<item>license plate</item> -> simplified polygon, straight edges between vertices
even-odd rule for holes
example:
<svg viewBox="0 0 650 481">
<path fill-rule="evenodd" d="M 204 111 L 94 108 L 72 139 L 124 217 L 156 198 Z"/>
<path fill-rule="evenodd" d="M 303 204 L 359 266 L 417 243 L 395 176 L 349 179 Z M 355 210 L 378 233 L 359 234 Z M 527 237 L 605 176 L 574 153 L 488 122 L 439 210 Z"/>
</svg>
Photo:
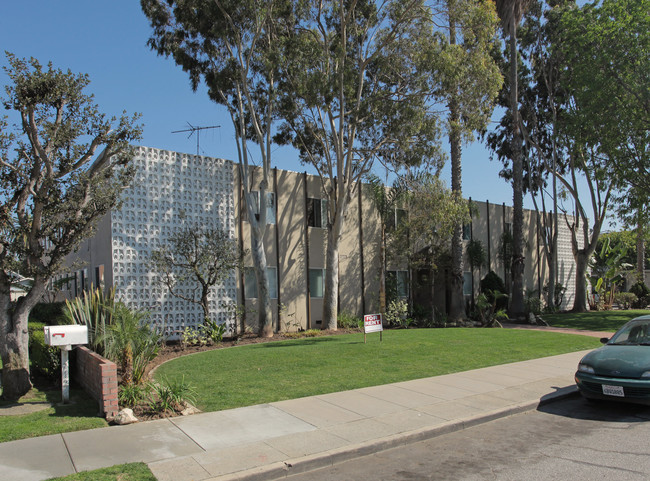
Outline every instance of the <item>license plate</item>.
<svg viewBox="0 0 650 481">
<path fill-rule="evenodd" d="M 622 386 L 602 385 L 602 388 L 603 394 L 613 396 L 624 397 L 624 391 Z"/>
</svg>

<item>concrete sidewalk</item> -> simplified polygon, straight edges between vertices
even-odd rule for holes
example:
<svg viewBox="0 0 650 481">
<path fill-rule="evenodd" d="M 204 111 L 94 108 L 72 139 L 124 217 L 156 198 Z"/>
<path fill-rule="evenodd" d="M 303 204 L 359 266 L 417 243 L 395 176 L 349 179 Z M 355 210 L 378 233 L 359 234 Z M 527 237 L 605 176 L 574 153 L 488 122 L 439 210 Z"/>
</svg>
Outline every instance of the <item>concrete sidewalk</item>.
<svg viewBox="0 0 650 481">
<path fill-rule="evenodd" d="M 0 444 L 0 480 L 33 481 L 135 461 L 145 461 L 160 481 L 274 479 L 450 432 L 498 418 L 536 408 L 540 403 L 575 392 L 573 374 L 584 351 L 429 378 L 198 415 L 40 437 Z"/>
</svg>

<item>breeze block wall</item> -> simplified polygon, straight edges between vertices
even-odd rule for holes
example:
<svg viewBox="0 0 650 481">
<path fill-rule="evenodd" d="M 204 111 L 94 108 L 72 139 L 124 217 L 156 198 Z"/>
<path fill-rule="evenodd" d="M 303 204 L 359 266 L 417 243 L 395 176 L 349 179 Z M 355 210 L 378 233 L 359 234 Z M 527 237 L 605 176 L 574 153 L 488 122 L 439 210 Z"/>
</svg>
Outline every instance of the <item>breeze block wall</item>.
<svg viewBox="0 0 650 481">
<path fill-rule="evenodd" d="M 77 346 L 76 353 L 75 380 L 81 385 L 88 394 L 98 401 L 99 405 L 99 414 L 109 419 L 115 417 L 118 412 L 118 394 L 117 367 L 115 363 L 106 359 L 88 348 L 81 346 Z"/>
<path fill-rule="evenodd" d="M 113 283 L 116 290 L 116 299 L 126 303 L 130 308 L 148 311 L 151 324 L 166 333 L 178 332 L 189 326 L 197 327 L 203 323 L 203 313 L 200 305 L 172 296 L 161 283 L 159 276 L 149 264 L 152 252 L 162 246 L 168 238 L 185 224 L 223 229 L 234 239 L 235 233 L 233 163 L 226 160 L 167 151 L 138 146 L 132 163 L 136 170 L 133 182 L 124 192 L 121 207 L 111 212 Z M 212 289 L 209 295 L 210 312 L 214 320 L 221 324 L 229 321 L 229 316 L 221 305 L 236 302 L 236 280 L 234 271 L 222 284 Z M 177 285 L 176 289 L 185 299 L 195 297 L 196 283 L 191 281 Z"/>
</svg>

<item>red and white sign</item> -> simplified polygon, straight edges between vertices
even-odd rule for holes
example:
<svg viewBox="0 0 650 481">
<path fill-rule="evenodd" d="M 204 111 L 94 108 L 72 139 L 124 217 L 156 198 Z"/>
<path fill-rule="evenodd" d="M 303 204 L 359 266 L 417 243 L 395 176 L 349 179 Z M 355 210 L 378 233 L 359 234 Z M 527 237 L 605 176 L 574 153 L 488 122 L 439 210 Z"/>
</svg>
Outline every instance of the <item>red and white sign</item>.
<svg viewBox="0 0 650 481">
<path fill-rule="evenodd" d="M 383 331 L 382 314 L 371 314 L 369 315 L 364 315 L 364 333 L 379 332 Z"/>
</svg>

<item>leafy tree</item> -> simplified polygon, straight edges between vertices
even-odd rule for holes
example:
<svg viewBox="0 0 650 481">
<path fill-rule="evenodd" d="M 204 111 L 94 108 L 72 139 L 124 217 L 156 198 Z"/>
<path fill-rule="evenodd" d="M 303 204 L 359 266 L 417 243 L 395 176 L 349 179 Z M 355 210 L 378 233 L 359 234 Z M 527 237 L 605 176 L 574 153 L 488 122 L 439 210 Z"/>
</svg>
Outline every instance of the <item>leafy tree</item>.
<svg viewBox="0 0 650 481">
<path fill-rule="evenodd" d="M 592 282 L 596 280 L 600 277 L 604 277 L 605 273 L 611 266 L 607 259 L 612 256 L 612 252 L 619 254 L 618 265 L 624 264 L 630 266 L 634 266 L 638 262 L 637 257 L 637 234 L 636 230 L 623 230 L 625 231 L 603 233 L 599 237 L 595 251 L 590 266 L 590 274 Z M 648 242 L 648 235 L 644 234 L 643 239 L 643 243 Z M 647 262 L 647 258 L 644 258 L 644 262 Z"/>
<path fill-rule="evenodd" d="M 207 86 L 210 99 L 228 109 L 235 132 L 239 158 L 239 171 L 243 186 L 247 217 L 251 227 L 251 250 L 258 288 L 258 311 L 259 336 L 273 337 L 273 318 L 268 281 L 266 275 L 267 265 L 264 238 L 267 227 L 267 196 L 270 187 L 272 130 L 277 104 L 278 69 L 282 59 L 283 34 L 293 23 L 292 2 L 283 0 L 272 1 L 248 0 L 141 0 L 141 5 L 153 28 L 153 34 L 149 41 L 150 47 L 161 55 L 169 56 L 189 74 L 192 88 L 196 89 L 202 80 Z M 257 144 L 261 161 L 261 175 L 258 180 L 253 174 L 249 140 Z"/>
<path fill-rule="evenodd" d="M 631 229 L 635 230 L 636 245 L 635 249 L 629 248 L 631 252 L 636 252 L 636 260 L 628 259 L 629 263 L 636 265 L 636 274 L 637 280 L 643 281 L 646 263 L 646 247 L 648 240 L 648 225 L 650 222 L 650 199 L 645 191 L 639 187 L 635 186 L 631 186 L 618 192 L 614 201 L 617 217 L 627 229 Z"/>
<path fill-rule="evenodd" d="M 645 192 L 650 192 L 650 152 L 648 148 L 650 137 L 650 54 L 650 0 L 599 0 L 577 7 L 566 9 L 561 18 L 562 41 L 556 45 L 571 68 L 565 82 L 573 94 L 575 102 L 585 114 L 579 121 L 586 121 L 585 129 L 589 144 L 597 146 L 600 152 L 606 155 L 621 179 Z"/>
<path fill-rule="evenodd" d="M 431 15 L 422 0 L 390 0 L 380 3 L 369 0 L 348 1 L 328 0 L 305 6 L 286 44 L 287 49 L 281 71 L 281 116 L 283 120 L 277 140 L 294 146 L 299 150 L 301 160 L 312 165 L 318 172 L 327 200 L 327 243 L 323 327 L 336 330 L 338 289 L 339 245 L 347 210 L 361 179 L 371 168 L 376 158 L 388 165 L 416 164 L 439 158 L 437 115 L 429 107 L 430 89 L 427 63 L 434 46 Z"/>
<path fill-rule="evenodd" d="M 469 209 L 466 201 L 447 189 L 438 178 L 428 173 L 419 173 L 404 176 L 401 180 L 408 192 L 407 203 L 408 216 L 406 222 L 401 225 L 392 240 L 391 247 L 393 251 L 407 256 L 410 267 L 414 269 L 428 269 L 431 282 L 430 305 L 432 320 L 435 324 L 435 311 L 434 307 L 435 291 L 434 274 L 438 268 L 438 264 L 443 255 L 448 254 L 449 248 L 449 240 L 457 223 L 465 223 L 469 221 Z"/>
<path fill-rule="evenodd" d="M 441 45 L 441 52 L 433 79 L 440 84 L 436 91 L 440 101 L 448 108 L 447 131 L 451 152 L 451 189 L 458 197 L 462 196 L 462 175 L 461 162 L 463 141 L 474 141 L 473 132 L 486 130 L 503 79 L 498 67 L 491 54 L 495 44 L 498 19 L 492 2 L 484 1 L 447 0 L 436 3 L 437 11 L 433 14 L 439 27 L 437 32 Z M 450 306 L 449 319 L 453 322 L 461 320 L 466 316 L 463 289 L 463 225 L 457 225 L 453 233 L 451 247 Z"/>
<path fill-rule="evenodd" d="M 203 311 L 204 325 L 210 321 L 209 296 L 211 290 L 222 282 L 240 266 L 241 257 L 235 240 L 230 237 L 229 233 L 217 228 L 195 225 L 184 225 L 170 236 L 162 247 L 152 252 L 151 257 L 152 264 L 161 275 L 161 281 L 173 296 L 200 305 Z M 196 285 L 189 294 L 178 286 L 185 286 L 189 284 Z"/>
<path fill-rule="evenodd" d="M 568 80 L 572 75 L 572 64 L 566 61 L 562 48 L 565 34 L 561 22 L 563 13 L 572 8 L 573 2 L 545 4 L 541 2 L 533 5 L 523 30 L 521 57 L 527 61 L 521 69 L 524 87 L 517 112 L 526 142 L 528 185 L 533 193 L 539 225 L 549 266 L 551 284 L 556 281 L 556 256 L 559 212 L 563 212 L 566 224 L 571 233 L 572 249 L 576 263 L 576 295 L 573 308 L 578 311 L 586 310 L 586 276 L 589 259 L 593 253 L 616 186 L 616 179 L 606 153 L 600 151 L 591 134 L 589 124 L 593 120 L 577 101 Z M 514 137 L 512 123 L 505 120 L 513 115 L 508 111 L 501 124 L 501 132 L 491 138 L 492 147 L 497 146 L 500 158 L 508 154 L 508 149 L 504 147 L 505 140 Z M 552 210 L 546 208 L 545 199 L 548 174 L 552 179 L 551 199 L 553 203 Z M 573 204 L 572 217 L 557 201 L 561 194 Z M 547 305 L 552 305 L 550 296 L 556 289 L 548 288 Z M 581 193 L 580 185 L 587 186 Z M 541 210 L 537 199 L 541 199 Z"/>
<path fill-rule="evenodd" d="M 135 123 L 137 117 L 108 118 L 100 112 L 91 95 L 84 93 L 89 81 L 88 76 L 54 69 L 51 64 L 44 68 L 36 59 L 24 60 L 7 53 L 8 65 L 5 69 L 11 83 L 5 86 L 6 95 L 2 100 L 3 106 L 15 116 L 16 123 L 12 129 L 5 120 L 0 123 L 0 232 L 0 354 L 3 366 L 2 378 L 4 399 L 16 400 L 31 389 L 29 370 L 27 325 L 29 313 L 45 292 L 47 284 L 60 269 L 65 257 L 75 249 L 83 239 L 92 235 L 97 221 L 117 204 L 122 187 L 130 181 L 132 172 L 127 166 L 132 156 L 129 143 L 139 138 L 141 130 Z M 10 287 L 14 269 L 34 281 L 27 294 L 12 305 L 10 298 Z"/>
</svg>

